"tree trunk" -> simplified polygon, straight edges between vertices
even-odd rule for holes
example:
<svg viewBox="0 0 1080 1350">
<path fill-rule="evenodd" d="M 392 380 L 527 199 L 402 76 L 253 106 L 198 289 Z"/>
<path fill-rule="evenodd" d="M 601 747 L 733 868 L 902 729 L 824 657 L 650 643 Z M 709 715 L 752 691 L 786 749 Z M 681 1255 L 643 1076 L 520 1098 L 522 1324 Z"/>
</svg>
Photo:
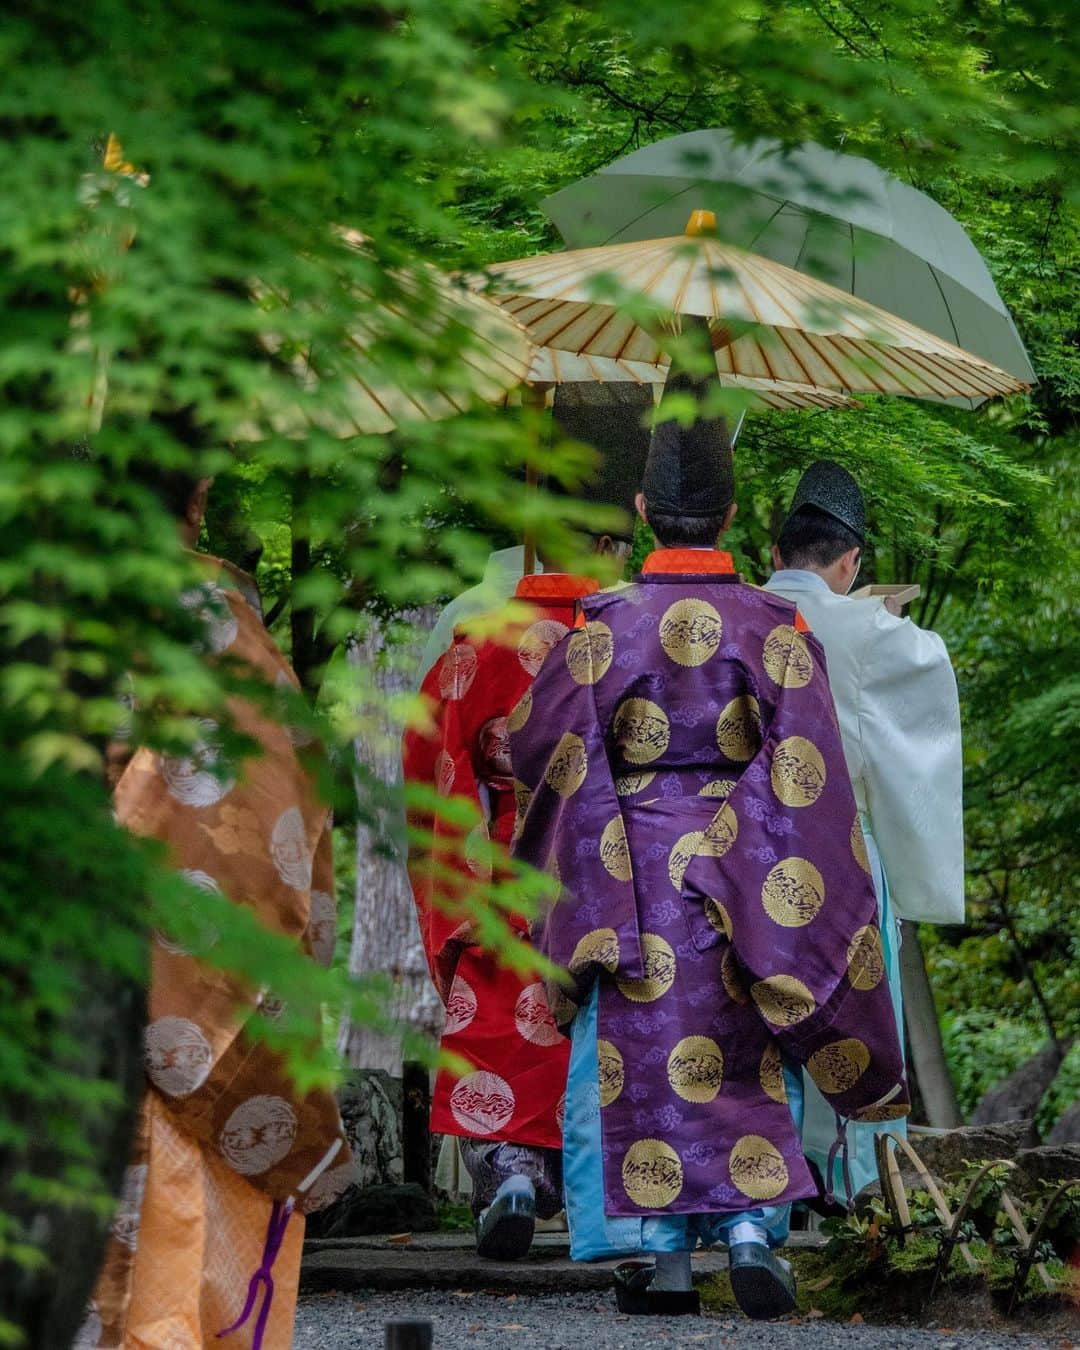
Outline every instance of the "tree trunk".
<svg viewBox="0 0 1080 1350">
<path fill-rule="evenodd" d="M 911 1062 L 925 1108 L 928 1125 L 940 1128 L 955 1128 L 963 1123 L 946 1061 L 934 999 L 918 937 L 917 925 L 908 921 L 902 921 L 901 967 L 905 1018 Z"/>
<path fill-rule="evenodd" d="M 406 854 L 404 813 L 401 789 L 400 728 L 387 712 L 388 698 L 414 691 L 423 644 L 438 614 L 438 606 L 427 606 L 401 615 L 401 623 L 411 625 L 414 633 L 407 640 L 388 643 L 385 625 L 375 622 L 366 638 L 349 650 L 349 663 L 368 672 L 369 691 L 360 708 L 365 730 L 355 743 L 359 769 L 360 817 L 357 832 L 356 900 L 349 971 L 354 975 L 387 974 L 393 979 L 394 995 L 388 1012 L 404 1025 L 438 1037 L 444 1010 L 431 982 L 404 861 Z M 354 1067 L 385 1070 L 398 1077 L 402 1071 L 399 1038 L 363 1025 L 346 1023 L 342 1029 L 340 1046 Z"/>
</svg>

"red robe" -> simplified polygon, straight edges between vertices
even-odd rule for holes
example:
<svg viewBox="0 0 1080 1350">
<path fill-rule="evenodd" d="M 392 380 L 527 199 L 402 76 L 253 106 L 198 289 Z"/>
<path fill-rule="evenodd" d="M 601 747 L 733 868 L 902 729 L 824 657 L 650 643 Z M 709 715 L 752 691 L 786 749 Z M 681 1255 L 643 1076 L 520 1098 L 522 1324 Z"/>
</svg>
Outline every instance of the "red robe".
<svg viewBox="0 0 1080 1350">
<path fill-rule="evenodd" d="M 422 811 L 410 811 L 410 823 L 433 836 L 429 848 L 410 851 L 409 872 L 431 973 L 447 1011 L 441 1047 L 473 1066 L 464 1074 L 444 1065 L 436 1078 L 431 1117 L 434 1132 L 559 1149 L 570 1046 L 555 1027 L 539 975 L 518 975 L 477 943 L 472 912 L 462 903 L 471 885 L 490 876 L 491 861 L 484 855 L 487 837 L 506 848 L 511 844 L 516 808 L 506 720 L 535 677 L 548 652 L 575 622 L 578 599 L 596 589 L 596 582 L 574 576 L 548 573 L 523 578 L 514 594 L 519 614 L 494 637 L 472 639 L 459 629 L 450 648 L 425 678 L 422 689 L 432 711 L 433 729 L 407 732 L 403 748 L 405 781 L 433 788 L 441 795 L 464 798 L 478 809 L 482 821 L 467 833 Z M 508 921 L 527 940 L 525 917 L 510 913 Z"/>
</svg>

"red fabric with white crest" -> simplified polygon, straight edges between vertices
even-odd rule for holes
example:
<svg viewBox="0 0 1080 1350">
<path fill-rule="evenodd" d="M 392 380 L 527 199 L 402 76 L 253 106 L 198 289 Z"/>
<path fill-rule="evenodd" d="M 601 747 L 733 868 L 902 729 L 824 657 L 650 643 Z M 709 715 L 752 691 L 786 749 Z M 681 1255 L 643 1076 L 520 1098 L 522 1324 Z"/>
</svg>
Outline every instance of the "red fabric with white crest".
<svg viewBox="0 0 1080 1350">
<path fill-rule="evenodd" d="M 462 629 L 421 686 L 432 714 L 431 727 L 406 733 L 403 750 L 405 781 L 432 787 L 442 796 L 466 798 L 480 811 L 481 823 L 466 831 L 428 813 L 410 812 L 410 822 L 430 835 L 428 848 L 410 849 L 409 872 L 430 970 L 447 1012 L 441 1047 L 470 1065 L 465 1073 L 443 1066 L 437 1076 L 431 1114 L 431 1129 L 445 1134 L 560 1148 L 569 1046 L 555 1026 L 539 975 L 515 973 L 476 942 L 475 899 L 469 893 L 491 876 L 488 838 L 505 847 L 511 843 L 516 805 L 509 750 L 508 717 L 535 678 L 548 653 L 575 622 L 578 599 L 596 589 L 595 581 L 550 572 L 521 579 L 505 623 L 478 622 L 472 636 Z M 525 918 L 512 913 L 508 919 L 525 941 Z"/>
</svg>

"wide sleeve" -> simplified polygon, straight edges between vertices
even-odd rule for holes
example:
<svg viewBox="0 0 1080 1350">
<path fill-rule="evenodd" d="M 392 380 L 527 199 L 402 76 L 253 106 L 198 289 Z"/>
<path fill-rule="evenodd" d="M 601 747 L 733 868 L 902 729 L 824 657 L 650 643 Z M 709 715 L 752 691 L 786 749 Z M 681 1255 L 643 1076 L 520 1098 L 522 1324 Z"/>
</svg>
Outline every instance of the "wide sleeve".
<svg viewBox="0 0 1080 1350">
<path fill-rule="evenodd" d="M 475 940 L 470 903 L 478 880 L 491 867 L 479 785 L 474 767 L 473 748 L 465 706 L 477 676 L 478 662 L 476 649 L 459 636 L 424 679 L 421 692 L 431 718 L 426 726 L 408 729 L 403 739 L 403 772 L 406 785 L 409 834 L 408 870 L 423 941 L 432 977 L 441 998 L 447 1000 L 461 951 Z"/>
<path fill-rule="evenodd" d="M 871 823 L 896 912 L 904 919 L 944 924 L 964 922 L 964 857 L 960 712 L 955 676 L 942 638 L 880 608 L 861 674 L 858 711 Z"/>
<path fill-rule="evenodd" d="M 694 852 L 682 878 L 693 940 L 701 948 L 726 940 L 754 1005 L 786 1056 L 804 1065 L 827 1099 L 843 1116 L 882 1120 L 908 1114 L 903 1057 L 886 976 L 876 898 L 843 751 L 822 650 L 816 640 L 791 628 L 786 632 L 787 658 L 781 661 L 775 633 L 762 673 L 759 706 L 766 709 L 759 750 L 707 827 L 688 845 Z"/>
<path fill-rule="evenodd" d="M 610 654 L 598 652 L 592 624 L 569 633 L 549 655 L 536 680 L 510 715 L 511 753 L 518 807 L 514 846 L 515 857 L 554 877 L 561 891 L 532 924 L 532 942 L 547 959 L 570 973 L 571 981 L 549 984 L 549 1000 L 557 1022 L 565 1027 L 600 970 L 634 979 L 643 976 L 631 861 L 626 832 L 595 701 L 595 685 L 610 664 Z"/>
</svg>

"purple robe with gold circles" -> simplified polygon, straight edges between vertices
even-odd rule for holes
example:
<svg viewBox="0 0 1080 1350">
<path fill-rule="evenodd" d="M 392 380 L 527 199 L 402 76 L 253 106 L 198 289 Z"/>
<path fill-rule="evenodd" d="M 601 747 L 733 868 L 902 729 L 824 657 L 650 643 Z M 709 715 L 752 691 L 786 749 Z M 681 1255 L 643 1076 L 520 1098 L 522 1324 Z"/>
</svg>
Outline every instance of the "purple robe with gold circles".
<svg viewBox="0 0 1080 1350">
<path fill-rule="evenodd" d="M 652 555 L 635 583 L 583 601 L 584 625 L 563 638 L 509 721 L 517 800 L 516 854 L 560 879 L 561 897 L 534 925 L 535 945 L 568 974 L 548 990 L 555 1019 L 566 1027 L 594 981 L 599 981 L 597 1048 L 606 1213 L 613 1216 L 741 1211 L 760 1203 L 777 1204 L 816 1193 L 785 1098 L 781 1056 L 804 1065 L 841 1118 L 890 1120 L 909 1110 L 902 1055 L 884 968 L 876 902 L 822 654 L 791 603 L 740 581 L 725 553 L 664 549 Z"/>
</svg>

